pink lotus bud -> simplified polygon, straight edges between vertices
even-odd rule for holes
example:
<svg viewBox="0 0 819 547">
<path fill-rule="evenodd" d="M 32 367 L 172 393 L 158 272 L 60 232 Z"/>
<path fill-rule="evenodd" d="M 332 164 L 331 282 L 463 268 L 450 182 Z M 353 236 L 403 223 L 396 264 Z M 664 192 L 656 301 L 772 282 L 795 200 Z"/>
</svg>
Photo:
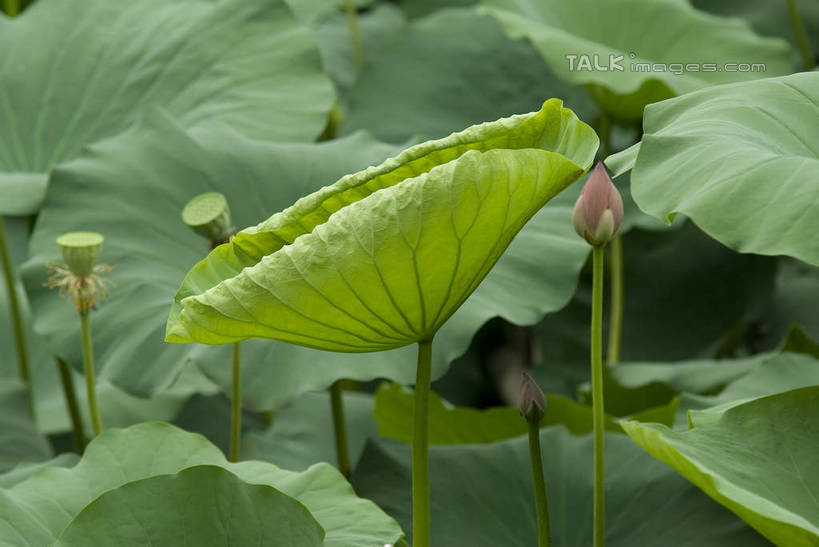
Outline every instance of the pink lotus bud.
<svg viewBox="0 0 819 547">
<path fill-rule="evenodd" d="M 546 399 L 543 392 L 531 376 L 527 373 L 523 371 L 520 392 L 520 410 L 521 414 L 527 421 L 538 423 L 545 413 L 546 407 Z"/>
<path fill-rule="evenodd" d="M 621 225 L 623 217 L 623 204 L 620 194 L 612 182 L 602 162 L 598 162 L 587 181 L 574 207 L 573 216 L 573 222 L 576 232 L 589 243 L 594 246 L 604 245 L 614 237 Z"/>
</svg>

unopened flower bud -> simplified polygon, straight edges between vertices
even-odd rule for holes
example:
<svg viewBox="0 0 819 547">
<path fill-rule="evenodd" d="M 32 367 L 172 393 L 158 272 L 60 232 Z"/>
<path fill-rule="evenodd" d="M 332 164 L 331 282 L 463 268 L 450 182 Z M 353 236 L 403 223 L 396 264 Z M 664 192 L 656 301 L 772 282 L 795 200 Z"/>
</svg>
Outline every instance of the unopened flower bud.
<svg viewBox="0 0 819 547">
<path fill-rule="evenodd" d="M 182 220 L 197 233 L 213 243 L 221 243 L 227 241 L 234 231 L 231 225 L 230 211 L 227 200 L 223 194 L 216 192 L 211 192 L 197 195 L 187 203 L 182 212 Z"/>
<path fill-rule="evenodd" d="M 599 246 L 608 243 L 615 235 L 621 226 L 623 217 L 623 204 L 620 194 L 612 182 L 602 162 L 598 162 L 583 188 L 580 196 L 576 202 L 573 213 L 573 224 L 577 233 L 593 246 Z"/>
<path fill-rule="evenodd" d="M 57 242 L 60 247 L 64 261 L 72 273 L 79 278 L 84 278 L 90 276 L 93 272 L 101 251 L 102 245 L 104 239 L 101 234 L 93 232 L 71 232 L 62 235 L 57 238 Z"/>
<path fill-rule="evenodd" d="M 520 410 L 521 414 L 528 422 L 539 423 L 545 413 L 546 407 L 546 399 L 543 392 L 531 376 L 527 373 L 523 371 L 520 392 Z"/>
</svg>

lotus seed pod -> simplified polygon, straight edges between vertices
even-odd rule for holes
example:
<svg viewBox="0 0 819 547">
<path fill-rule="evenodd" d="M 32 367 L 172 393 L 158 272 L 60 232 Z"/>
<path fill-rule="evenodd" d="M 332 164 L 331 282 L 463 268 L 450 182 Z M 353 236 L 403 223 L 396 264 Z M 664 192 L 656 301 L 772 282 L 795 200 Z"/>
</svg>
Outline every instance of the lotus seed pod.
<svg viewBox="0 0 819 547">
<path fill-rule="evenodd" d="M 79 278 L 84 278 L 88 277 L 92 274 L 100 254 L 104 238 L 101 234 L 93 232 L 71 232 L 62 235 L 57 238 L 57 242 L 61 249 L 62 255 L 65 262 L 73 274 Z"/>
<path fill-rule="evenodd" d="M 227 200 L 223 194 L 216 192 L 210 192 L 198 195 L 187 203 L 182 212 L 182 219 L 185 224 L 192 228 L 195 232 L 213 243 L 221 243 L 227 241 L 232 234 L 233 229 L 231 225 L 230 212 Z"/>
<path fill-rule="evenodd" d="M 622 224 L 623 214 L 623 204 L 620 194 L 612 182 L 602 162 L 598 162 L 583 188 L 573 210 L 573 224 L 577 233 L 593 246 L 605 245 L 614 237 Z"/>
<path fill-rule="evenodd" d="M 522 416 L 529 422 L 539 423 L 545 413 L 546 407 L 546 399 L 543 392 L 534 380 L 528 373 L 523 372 L 520 390 L 520 411 Z"/>
</svg>

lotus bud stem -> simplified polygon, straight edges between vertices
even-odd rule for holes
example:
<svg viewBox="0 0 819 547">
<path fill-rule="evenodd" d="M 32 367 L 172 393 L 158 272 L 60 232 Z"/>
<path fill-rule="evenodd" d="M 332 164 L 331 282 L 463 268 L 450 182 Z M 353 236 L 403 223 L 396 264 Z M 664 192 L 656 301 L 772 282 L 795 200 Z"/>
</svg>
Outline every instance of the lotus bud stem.
<svg viewBox="0 0 819 547">
<path fill-rule="evenodd" d="M 523 372 L 520 391 L 520 408 L 521 414 L 527 421 L 529 425 L 529 442 L 530 458 L 532 469 L 537 514 L 538 530 L 538 547 L 550 547 L 550 531 L 548 507 L 540 444 L 540 422 L 545 413 L 546 407 L 546 399 L 543 392 L 534 380 L 528 373 Z"/>
</svg>

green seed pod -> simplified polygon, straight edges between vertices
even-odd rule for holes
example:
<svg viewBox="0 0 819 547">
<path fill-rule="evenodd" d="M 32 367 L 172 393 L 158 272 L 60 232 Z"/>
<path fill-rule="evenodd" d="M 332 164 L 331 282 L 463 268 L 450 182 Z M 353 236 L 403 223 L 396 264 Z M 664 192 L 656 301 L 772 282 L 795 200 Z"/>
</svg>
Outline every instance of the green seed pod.
<svg viewBox="0 0 819 547">
<path fill-rule="evenodd" d="M 233 229 L 231 225 L 230 212 L 227 200 L 223 194 L 216 192 L 210 192 L 196 196 L 187 203 L 182 212 L 182 219 L 185 224 L 192 228 L 195 232 L 213 243 L 221 243 L 227 241 L 232 234 Z"/>
<path fill-rule="evenodd" d="M 57 238 L 57 242 L 61 249 L 62 255 L 65 262 L 73 274 L 79 278 L 84 278 L 91 275 L 99 257 L 104 239 L 101 234 L 93 232 L 70 232 L 62 235 Z"/>
</svg>

